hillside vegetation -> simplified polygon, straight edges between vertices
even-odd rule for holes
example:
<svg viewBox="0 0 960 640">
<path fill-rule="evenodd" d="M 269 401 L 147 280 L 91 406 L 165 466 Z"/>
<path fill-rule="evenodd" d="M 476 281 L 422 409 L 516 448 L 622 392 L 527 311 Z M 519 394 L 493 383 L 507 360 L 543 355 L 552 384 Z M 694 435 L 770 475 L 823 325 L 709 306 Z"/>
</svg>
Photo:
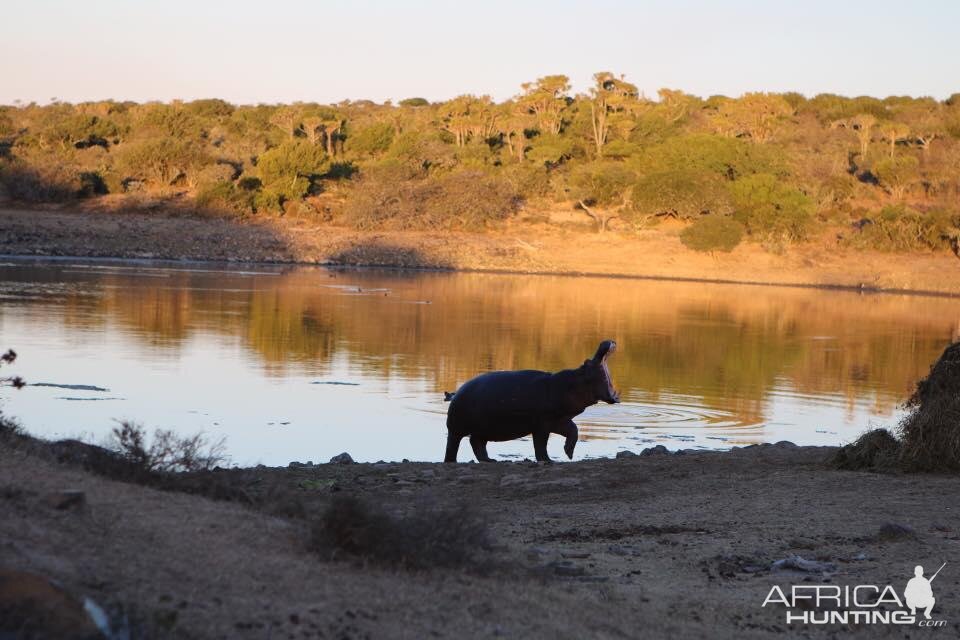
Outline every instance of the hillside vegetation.
<svg viewBox="0 0 960 640">
<path fill-rule="evenodd" d="M 566 76 L 548 76 L 523 85 L 518 96 L 503 103 L 467 94 L 439 104 L 415 97 L 395 104 L 352 100 L 333 105 L 312 104 L 237 106 L 215 99 L 169 103 L 100 102 L 0 107 L 0 179 L 9 197 L 26 202 L 54 202 L 116 194 L 174 199 L 191 210 L 243 216 L 301 215 L 361 229 L 487 229 L 514 218 L 537 220 L 539 211 L 577 211 L 600 232 L 612 227 L 625 232 L 646 228 L 668 217 L 685 223 L 682 242 L 699 251 L 729 251 L 742 240 L 758 242 L 774 252 L 830 230 L 845 245 L 902 251 L 960 249 L 960 93 L 942 102 L 930 98 L 814 96 L 754 93 L 735 98 L 714 96 L 704 99 L 667 88 L 650 100 L 622 77 L 604 71 L 586 94 L 573 95 Z"/>
</svg>

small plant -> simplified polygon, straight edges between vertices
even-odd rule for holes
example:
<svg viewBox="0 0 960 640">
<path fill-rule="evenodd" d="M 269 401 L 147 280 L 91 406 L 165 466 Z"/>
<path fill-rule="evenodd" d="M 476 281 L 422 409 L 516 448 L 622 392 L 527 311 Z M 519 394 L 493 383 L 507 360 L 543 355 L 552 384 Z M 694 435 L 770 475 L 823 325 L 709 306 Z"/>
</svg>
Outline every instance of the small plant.
<svg viewBox="0 0 960 640">
<path fill-rule="evenodd" d="M 680 239 L 683 244 L 692 250 L 704 252 L 720 251 L 729 252 L 739 245 L 745 233 L 745 229 L 742 224 L 728 217 L 716 215 L 708 215 L 700 218 L 680 233 Z"/>
<path fill-rule="evenodd" d="M 18 423 L 4 416 L 0 410 L 0 439 L 8 439 L 11 437 L 22 435 L 23 431 Z M 11 386 L 17 389 L 22 388 L 26 383 L 21 377 L 17 376 L 11 377 L 0 377 L 0 386 Z M 0 366 L 12 364 L 16 360 L 17 356 L 16 352 L 9 348 L 8 351 L 0 355 Z"/>
<path fill-rule="evenodd" d="M 173 430 L 155 429 L 151 442 L 147 445 L 147 434 L 143 427 L 133 422 L 123 421 L 120 426 L 113 429 L 108 447 L 128 462 L 149 473 L 191 472 L 207 471 L 226 463 L 224 438 L 211 444 L 202 433 L 189 436 L 178 436 Z"/>
</svg>

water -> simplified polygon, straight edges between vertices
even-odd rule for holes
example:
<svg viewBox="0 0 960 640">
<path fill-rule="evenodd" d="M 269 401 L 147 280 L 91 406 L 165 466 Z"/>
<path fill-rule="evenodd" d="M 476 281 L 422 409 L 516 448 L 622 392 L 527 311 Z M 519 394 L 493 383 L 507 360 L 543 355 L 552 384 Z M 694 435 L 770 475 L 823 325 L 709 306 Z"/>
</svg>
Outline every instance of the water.
<svg viewBox="0 0 960 640">
<path fill-rule="evenodd" d="M 578 366 L 604 338 L 616 339 L 620 348 L 609 364 L 623 404 L 591 406 L 578 420 L 582 437 L 575 457 L 601 456 L 663 444 L 670 448 L 720 448 L 786 439 L 801 444 L 837 444 L 851 440 L 868 427 L 896 423 L 900 404 L 946 345 L 960 333 L 960 300 L 786 288 L 607 279 L 308 268 L 165 266 L 125 263 L 7 261 L 0 265 L 0 348 L 14 347 L 21 357 L 4 373 L 51 385 L 2 390 L 3 408 L 33 433 L 50 437 L 83 437 L 99 443 L 122 418 L 148 426 L 225 438 L 229 455 L 238 464 L 324 461 L 345 450 L 358 460 L 441 460 L 445 443 L 443 392 L 486 370 L 526 368 L 553 370 Z M 503 459 L 532 457 L 531 441 L 490 444 L 490 455 Z M 552 457 L 563 458 L 561 438 L 553 437 L 548 448 Z M 473 459 L 465 441 L 459 459 Z"/>
</svg>

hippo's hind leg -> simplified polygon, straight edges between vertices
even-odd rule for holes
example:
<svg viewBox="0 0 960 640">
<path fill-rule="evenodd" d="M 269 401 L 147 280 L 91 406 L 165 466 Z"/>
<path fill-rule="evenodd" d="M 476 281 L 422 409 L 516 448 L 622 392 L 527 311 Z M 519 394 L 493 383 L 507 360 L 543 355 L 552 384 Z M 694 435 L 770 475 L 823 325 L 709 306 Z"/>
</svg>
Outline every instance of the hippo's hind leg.
<svg viewBox="0 0 960 640">
<path fill-rule="evenodd" d="M 470 443 L 478 462 L 493 462 L 493 460 L 488 456 L 486 448 L 487 440 L 473 434 L 470 438 Z"/>
<path fill-rule="evenodd" d="M 456 462 L 460 443 L 464 435 L 457 435 L 452 431 L 448 431 L 448 436 L 444 460 L 445 463 Z"/>
</svg>

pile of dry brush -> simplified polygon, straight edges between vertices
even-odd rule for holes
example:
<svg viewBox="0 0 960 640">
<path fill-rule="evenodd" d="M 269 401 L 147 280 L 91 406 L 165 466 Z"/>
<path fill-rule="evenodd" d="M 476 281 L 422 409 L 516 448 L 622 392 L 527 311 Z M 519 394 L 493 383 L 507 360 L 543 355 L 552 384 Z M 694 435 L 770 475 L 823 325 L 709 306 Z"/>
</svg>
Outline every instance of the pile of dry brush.
<svg viewBox="0 0 960 640">
<path fill-rule="evenodd" d="M 919 382 L 915 391 L 905 405 L 910 411 L 898 425 L 896 436 L 886 429 L 876 429 L 865 434 L 853 443 L 840 449 L 831 462 L 838 468 L 860 470 L 864 469 L 942 472 L 960 472 L 960 341 L 947 347 L 926 378 Z"/>
</svg>

